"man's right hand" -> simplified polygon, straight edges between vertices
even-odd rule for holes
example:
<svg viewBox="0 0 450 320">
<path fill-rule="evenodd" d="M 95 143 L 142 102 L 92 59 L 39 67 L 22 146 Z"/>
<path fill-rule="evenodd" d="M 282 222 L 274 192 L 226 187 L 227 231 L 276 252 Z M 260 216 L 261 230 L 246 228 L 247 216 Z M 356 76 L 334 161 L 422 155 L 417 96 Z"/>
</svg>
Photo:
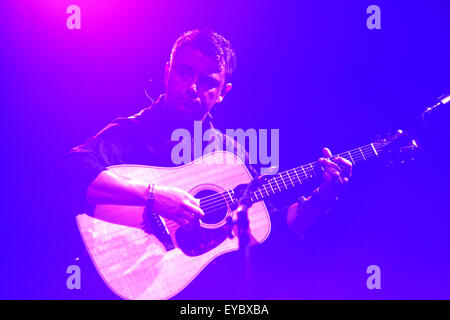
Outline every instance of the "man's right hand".
<svg viewBox="0 0 450 320">
<path fill-rule="evenodd" d="M 145 206 L 148 196 L 147 191 L 148 187 L 148 183 L 123 177 L 109 170 L 103 170 L 89 186 L 87 192 L 87 202 L 91 204 L 111 204 L 125 206 Z M 203 211 L 199 208 L 200 199 L 195 199 L 192 195 L 179 188 L 154 185 L 154 197 L 153 210 L 158 214 L 164 217 L 175 221 L 181 226 L 188 227 L 200 222 L 199 219 L 204 215 Z M 130 211 L 128 215 L 118 214 L 113 210 L 96 210 L 94 217 L 110 222 L 122 225 L 137 227 L 141 227 L 143 222 L 142 214 L 139 210 L 135 211 Z"/>
<path fill-rule="evenodd" d="M 153 210 L 158 214 L 166 218 L 173 220 L 183 227 L 190 226 L 199 222 L 199 219 L 203 217 L 204 213 L 200 207 L 200 200 L 193 197 L 193 196 L 181 189 L 173 187 L 167 187 L 155 185 L 154 190 L 154 197 Z"/>
</svg>

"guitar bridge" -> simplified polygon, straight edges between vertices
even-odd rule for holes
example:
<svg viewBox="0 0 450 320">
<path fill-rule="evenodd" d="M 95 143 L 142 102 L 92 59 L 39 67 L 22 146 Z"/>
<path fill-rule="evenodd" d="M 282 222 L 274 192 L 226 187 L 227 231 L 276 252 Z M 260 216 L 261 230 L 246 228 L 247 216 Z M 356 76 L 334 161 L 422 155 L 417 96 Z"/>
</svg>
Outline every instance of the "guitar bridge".
<svg viewBox="0 0 450 320">
<path fill-rule="evenodd" d="M 169 251 L 175 249 L 175 247 L 166 227 L 163 222 L 159 215 L 154 212 L 149 212 L 148 210 L 144 210 L 143 218 L 144 222 L 144 231 L 157 237 L 160 242 L 164 245 L 166 251 Z"/>
</svg>

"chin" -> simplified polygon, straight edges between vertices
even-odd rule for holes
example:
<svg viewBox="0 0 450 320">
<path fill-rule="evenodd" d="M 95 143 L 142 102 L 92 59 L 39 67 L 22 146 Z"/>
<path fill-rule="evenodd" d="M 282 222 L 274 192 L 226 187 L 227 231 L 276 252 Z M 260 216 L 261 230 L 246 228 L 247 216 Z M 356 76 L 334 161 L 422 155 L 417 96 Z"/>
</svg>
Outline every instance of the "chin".
<svg viewBox="0 0 450 320">
<path fill-rule="evenodd" d="M 173 116 L 176 123 L 181 126 L 184 127 L 188 128 L 188 127 L 192 126 L 194 121 L 201 121 L 202 118 L 197 115 L 191 111 L 185 108 L 181 108 L 176 110 L 176 112 Z"/>
</svg>

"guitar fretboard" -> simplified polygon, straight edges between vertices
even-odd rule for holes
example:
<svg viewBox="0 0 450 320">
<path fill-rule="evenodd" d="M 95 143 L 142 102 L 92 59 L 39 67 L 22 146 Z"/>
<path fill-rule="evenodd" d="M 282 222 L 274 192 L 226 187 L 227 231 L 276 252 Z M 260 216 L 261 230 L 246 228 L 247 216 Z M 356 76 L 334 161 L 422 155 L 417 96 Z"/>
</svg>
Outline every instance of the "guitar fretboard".
<svg viewBox="0 0 450 320">
<path fill-rule="evenodd" d="M 322 177 L 324 170 L 321 164 L 317 162 L 314 162 L 284 171 L 274 175 L 269 178 L 255 190 L 251 192 L 250 200 L 253 203 L 263 200 L 277 194 L 305 184 L 317 181 Z M 347 159 L 354 165 L 376 158 L 378 158 L 379 154 L 388 143 L 378 143 L 373 143 L 348 151 L 339 154 L 328 158 L 328 160 L 333 161 L 338 157 Z M 231 207 L 239 202 L 239 198 L 235 193 L 234 189 L 230 189 L 219 194 L 202 198 L 201 207 L 205 213 L 217 210 L 223 206 L 220 199 L 226 200 L 225 206 Z"/>
<path fill-rule="evenodd" d="M 314 162 L 281 172 L 275 175 L 268 180 L 256 190 L 252 192 L 251 199 L 252 202 L 256 202 L 267 198 L 271 196 L 298 186 L 304 184 L 316 181 L 321 177 L 324 171 L 323 167 L 317 162 Z M 332 161 L 339 157 L 344 158 L 351 162 L 354 165 L 378 157 L 378 153 L 382 147 L 382 145 L 377 143 L 372 143 L 359 148 L 358 148 L 327 158 Z"/>
</svg>

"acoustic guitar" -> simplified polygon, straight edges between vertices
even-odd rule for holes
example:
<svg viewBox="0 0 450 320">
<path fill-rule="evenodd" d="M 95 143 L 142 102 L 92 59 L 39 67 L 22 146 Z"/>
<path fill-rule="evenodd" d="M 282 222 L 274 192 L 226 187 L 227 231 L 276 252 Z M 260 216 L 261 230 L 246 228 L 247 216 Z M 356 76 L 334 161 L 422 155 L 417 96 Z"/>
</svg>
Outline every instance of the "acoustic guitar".
<svg viewBox="0 0 450 320">
<path fill-rule="evenodd" d="M 120 175 L 150 183 L 181 188 L 200 199 L 200 206 L 205 214 L 198 227 L 189 229 L 180 227 L 176 222 L 162 217 L 156 211 L 145 215 L 149 221 L 150 228 L 116 224 L 95 218 L 101 212 L 102 217 L 127 215 L 131 212 L 144 214 L 144 207 L 132 206 L 96 205 L 93 217 L 86 214 L 76 216 L 78 227 L 88 252 L 98 272 L 111 290 L 119 296 L 126 299 L 168 299 L 180 292 L 212 261 L 218 256 L 239 249 L 239 240 L 237 231 L 232 222 L 236 217 L 236 210 L 243 187 L 252 182 L 252 177 L 244 163 L 234 154 L 222 151 L 216 151 L 185 165 L 177 167 L 157 167 L 138 165 L 118 165 L 107 168 Z M 250 245 L 261 243 L 268 237 L 271 229 L 270 216 L 263 200 L 271 196 L 316 180 L 323 175 L 323 168 L 316 161 L 268 177 L 265 181 L 250 191 L 249 198 L 252 205 L 248 210 Z M 382 140 L 330 157 L 331 162 L 337 155 L 351 161 L 354 165 L 389 155 L 391 159 L 404 155 L 410 156 L 410 152 L 418 148 L 416 141 L 409 139 L 407 135 L 400 132 Z"/>
</svg>

